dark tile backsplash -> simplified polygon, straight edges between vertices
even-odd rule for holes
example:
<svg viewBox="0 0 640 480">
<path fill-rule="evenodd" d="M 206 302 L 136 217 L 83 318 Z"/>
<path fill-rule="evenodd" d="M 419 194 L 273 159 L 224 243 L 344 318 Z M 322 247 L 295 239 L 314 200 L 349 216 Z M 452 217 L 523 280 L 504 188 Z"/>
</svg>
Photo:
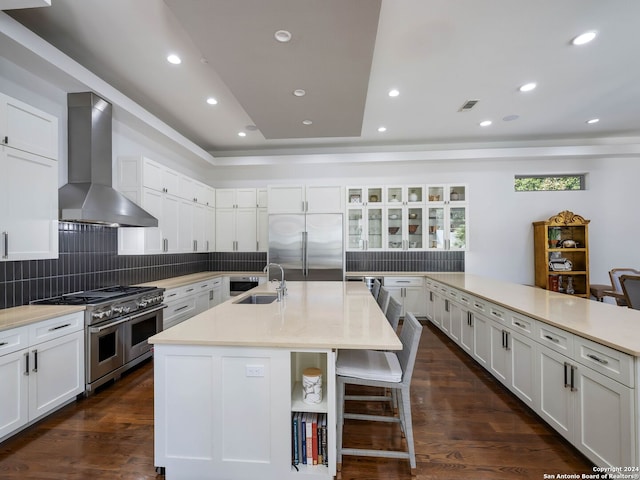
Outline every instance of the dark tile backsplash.
<svg viewBox="0 0 640 480">
<path fill-rule="evenodd" d="M 0 262 L 0 309 L 27 304 L 31 301 L 67 293 L 121 284 L 126 285 L 136 284 L 204 271 L 261 271 L 266 264 L 267 256 L 266 252 L 225 252 L 190 254 L 144 255 L 117 256 L 117 229 L 108 227 L 64 222 L 59 223 L 59 258 L 55 259 L 6 262 Z M 346 271 L 464 271 L 464 252 L 346 252 Z"/>
<path fill-rule="evenodd" d="M 346 252 L 346 272 L 389 272 L 396 271 L 419 272 L 465 272 L 465 254 L 461 251 L 401 251 L 397 252 Z"/>
</svg>

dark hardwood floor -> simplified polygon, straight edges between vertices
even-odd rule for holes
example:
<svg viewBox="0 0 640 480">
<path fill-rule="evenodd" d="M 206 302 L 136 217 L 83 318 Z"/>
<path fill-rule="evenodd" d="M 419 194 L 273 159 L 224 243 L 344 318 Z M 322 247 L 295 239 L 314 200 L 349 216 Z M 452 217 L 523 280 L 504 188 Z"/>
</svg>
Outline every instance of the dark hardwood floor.
<svg viewBox="0 0 640 480">
<path fill-rule="evenodd" d="M 480 367 L 430 324 L 425 326 L 412 383 L 412 408 L 418 468 L 417 480 L 438 479 L 450 480 L 465 479 L 543 479 L 545 474 L 578 474 L 591 472 L 591 464 Z M 0 445 L 0 479 L 42 480 L 47 479 L 107 479 L 140 480 L 157 478 L 153 462 L 153 379 L 152 364 L 147 362 L 109 387 L 69 405 Z M 411 479 L 407 460 L 343 457 L 342 480 Z M 345 425 L 345 446 L 383 446 L 402 449 L 403 441 L 397 425 L 348 421 Z M 369 410 L 382 407 L 350 402 L 350 411 Z"/>
</svg>

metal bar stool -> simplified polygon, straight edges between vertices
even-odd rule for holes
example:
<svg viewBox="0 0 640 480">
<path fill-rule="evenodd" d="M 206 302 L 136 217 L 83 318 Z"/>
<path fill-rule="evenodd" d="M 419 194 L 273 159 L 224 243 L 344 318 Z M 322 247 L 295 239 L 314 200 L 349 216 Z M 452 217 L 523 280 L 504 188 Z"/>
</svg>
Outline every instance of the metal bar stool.
<svg viewBox="0 0 640 480">
<path fill-rule="evenodd" d="M 413 435 L 410 398 L 410 384 L 420 339 L 423 328 L 412 313 L 407 313 L 399 336 L 404 348 L 398 352 L 392 352 L 369 350 L 347 350 L 339 353 L 336 366 L 338 399 L 337 442 L 337 470 L 341 471 L 343 455 L 401 458 L 409 459 L 411 474 L 415 475 L 417 471 Z M 399 423 L 407 443 L 407 451 L 380 450 L 342 447 L 344 419 L 366 420 Z M 398 416 L 392 416 L 345 413 L 345 387 L 349 384 L 388 388 L 396 392 L 398 400 Z"/>
</svg>

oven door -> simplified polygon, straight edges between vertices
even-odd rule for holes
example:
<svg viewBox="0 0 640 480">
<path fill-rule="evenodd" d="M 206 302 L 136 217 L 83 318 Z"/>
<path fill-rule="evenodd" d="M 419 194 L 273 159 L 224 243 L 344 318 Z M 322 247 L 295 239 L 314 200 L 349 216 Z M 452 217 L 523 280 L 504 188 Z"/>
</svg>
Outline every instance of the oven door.
<svg viewBox="0 0 640 480">
<path fill-rule="evenodd" d="M 162 330 L 163 326 L 163 310 L 166 306 L 163 304 L 146 311 L 129 317 L 129 321 L 125 323 L 125 364 L 136 358 L 137 358 L 151 350 L 151 346 L 148 342 L 149 338 Z"/>
<path fill-rule="evenodd" d="M 125 353 L 124 354 L 125 342 L 125 327 L 122 320 L 115 321 L 107 321 L 100 324 L 88 327 L 87 334 L 87 341 L 89 348 L 87 359 L 87 375 L 89 384 L 104 376 L 124 365 Z"/>
<path fill-rule="evenodd" d="M 230 286 L 230 296 L 237 296 L 250 290 L 258 286 L 258 277 L 230 277 L 229 288 Z"/>
</svg>

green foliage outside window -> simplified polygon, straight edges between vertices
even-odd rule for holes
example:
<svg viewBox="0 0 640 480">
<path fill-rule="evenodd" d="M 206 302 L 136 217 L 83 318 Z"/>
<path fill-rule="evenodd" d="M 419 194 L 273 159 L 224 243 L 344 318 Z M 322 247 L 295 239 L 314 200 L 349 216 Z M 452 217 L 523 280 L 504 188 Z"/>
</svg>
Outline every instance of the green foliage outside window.
<svg viewBox="0 0 640 480">
<path fill-rule="evenodd" d="M 581 190 L 585 190 L 585 175 L 581 174 L 579 175 L 566 175 L 548 176 L 544 175 L 534 176 L 516 176 L 514 184 L 515 186 L 515 191 L 554 191 Z"/>
</svg>

